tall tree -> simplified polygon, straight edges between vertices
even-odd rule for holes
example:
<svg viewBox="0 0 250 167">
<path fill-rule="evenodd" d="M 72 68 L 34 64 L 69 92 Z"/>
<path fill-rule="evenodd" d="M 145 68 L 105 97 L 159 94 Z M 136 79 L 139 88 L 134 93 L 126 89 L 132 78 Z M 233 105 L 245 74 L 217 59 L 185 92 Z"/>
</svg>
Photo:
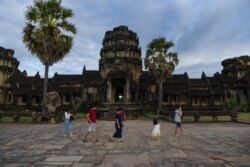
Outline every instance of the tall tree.
<svg viewBox="0 0 250 167">
<path fill-rule="evenodd" d="M 167 40 L 163 37 L 158 37 L 160 38 L 153 39 L 147 46 L 146 52 L 146 56 L 144 60 L 145 68 L 149 70 L 150 74 L 151 74 L 155 77 L 157 81 L 158 91 L 158 103 L 157 114 L 159 115 L 161 107 L 162 101 L 162 87 L 163 83 L 166 79 L 167 78 L 171 76 L 179 62 L 178 58 L 178 54 L 176 53 L 169 52 L 169 49 L 175 45 L 170 41 L 165 41 Z"/>
<path fill-rule="evenodd" d="M 65 55 L 67 55 L 72 47 L 73 43 L 73 39 L 72 35 L 76 34 L 77 31 L 75 25 L 70 23 L 67 19 L 73 17 L 73 11 L 70 9 L 61 6 L 61 0 L 34 0 L 34 4 L 32 6 L 28 6 L 25 14 L 26 24 L 23 30 L 23 41 L 30 52 L 34 55 L 38 57 L 45 67 L 44 87 L 43 92 L 43 97 L 42 108 L 43 112 L 45 111 L 46 101 L 46 96 L 48 84 L 48 78 L 49 66 L 51 66 L 55 63 L 63 59 Z"/>
</svg>

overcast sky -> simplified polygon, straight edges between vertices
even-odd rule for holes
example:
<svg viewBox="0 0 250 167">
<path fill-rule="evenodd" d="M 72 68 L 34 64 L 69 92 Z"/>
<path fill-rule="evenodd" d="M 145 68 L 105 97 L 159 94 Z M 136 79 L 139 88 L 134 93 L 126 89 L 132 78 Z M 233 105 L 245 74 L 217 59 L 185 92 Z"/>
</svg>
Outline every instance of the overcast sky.
<svg viewBox="0 0 250 167">
<path fill-rule="evenodd" d="M 74 37 L 74 45 L 69 54 L 60 62 L 50 67 L 49 76 L 53 76 L 55 72 L 62 74 L 81 74 L 83 66 L 86 65 L 87 70 L 98 70 L 99 66 L 99 53 L 102 46 L 102 42 L 105 32 L 114 28 L 120 25 L 126 25 L 131 30 L 137 33 L 140 40 L 139 44 L 142 49 L 142 58 L 145 57 L 145 53 L 146 45 L 154 38 L 162 36 L 171 41 L 175 44 L 173 51 L 177 52 L 180 61 L 175 71 L 176 74 L 182 74 L 186 71 L 190 78 L 200 78 L 203 71 L 209 76 L 213 76 L 214 72 L 222 72 L 221 60 L 236 57 L 243 55 L 250 55 L 250 23 L 249 19 L 250 13 L 250 0 L 63 0 L 62 5 L 73 10 L 75 15 L 70 21 L 76 25 L 78 32 Z M 31 55 L 25 46 L 22 41 L 22 30 L 25 24 L 24 13 L 28 6 L 33 5 L 33 0 L 1 0 L 0 11 L 0 46 L 6 48 L 15 50 L 15 56 L 20 62 L 19 68 L 21 71 L 26 70 L 29 76 L 35 75 L 38 71 L 43 78 L 44 75 L 44 67 L 37 57 Z"/>
</svg>

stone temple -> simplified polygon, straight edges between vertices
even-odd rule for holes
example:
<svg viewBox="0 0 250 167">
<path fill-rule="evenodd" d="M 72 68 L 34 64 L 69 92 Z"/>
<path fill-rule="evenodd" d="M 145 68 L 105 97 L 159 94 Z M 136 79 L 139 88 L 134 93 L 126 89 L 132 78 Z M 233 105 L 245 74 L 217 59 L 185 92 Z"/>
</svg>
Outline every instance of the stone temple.
<svg viewBox="0 0 250 167">
<path fill-rule="evenodd" d="M 53 77 L 48 80 L 48 91 L 57 91 L 60 95 L 62 102 L 61 110 L 71 109 L 73 100 L 77 97 L 81 97 L 82 103 L 81 110 L 84 110 L 87 105 L 91 103 L 96 103 L 100 111 L 99 114 L 103 117 L 108 117 L 108 112 L 113 108 L 120 106 L 126 107 L 128 109 L 130 116 L 137 115 L 148 110 L 156 110 L 157 102 L 157 86 L 155 78 L 150 75 L 148 71 L 143 71 L 142 64 L 141 49 L 139 45 L 139 38 L 135 32 L 129 30 L 127 26 L 118 26 L 107 32 L 105 34 L 100 51 L 99 70 L 88 70 L 83 66 L 82 74 L 77 74 L 67 75 L 55 73 Z M 188 73 L 180 74 L 175 74 L 164 82 L 163 87 L 163 98 L 162 107 L 166 109 L 171 109 L 180 104 L 187 109 L 215 109 L 222 108 L 225 101 L 231 97 L 237 99 L 238 103 L 242 103 L 250 105 L 250 56 L 245 55 L 222 61 L 223 71 L 215 73 L 212 77 L 207 77 L 204 71 L 201 75 L 201 78 L 189 78 Z M 34 76 L 27 76 L 26 71 L 21 72 L 18 69 L 19 62 L 14 56 L 13 50 L 0 47 L 0 110 L 4 111 L 9 110 L 23 109 L 31 111 L 41 111 L 42 96 L 43 88 L 43 80 L 38 73 Z"/>
</svg>

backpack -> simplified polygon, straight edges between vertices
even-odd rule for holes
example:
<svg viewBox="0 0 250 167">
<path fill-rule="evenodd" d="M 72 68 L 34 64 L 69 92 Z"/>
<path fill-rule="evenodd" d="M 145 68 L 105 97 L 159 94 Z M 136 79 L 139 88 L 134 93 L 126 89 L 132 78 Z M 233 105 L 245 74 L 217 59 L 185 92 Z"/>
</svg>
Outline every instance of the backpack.
<svg viewBox="0 0 250 167">
<path fill-rule="evenodd" d="M 70 121 L 73 121 L 75 118 L 72 114 L 70 117 Z"/>
</svg>

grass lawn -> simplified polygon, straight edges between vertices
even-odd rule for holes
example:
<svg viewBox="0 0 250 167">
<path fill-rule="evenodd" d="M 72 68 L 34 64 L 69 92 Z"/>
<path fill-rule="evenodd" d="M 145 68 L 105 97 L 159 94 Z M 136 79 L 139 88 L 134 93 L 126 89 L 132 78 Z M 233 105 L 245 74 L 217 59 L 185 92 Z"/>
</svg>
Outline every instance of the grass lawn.
<svg viewBox="0 0 250 167">
<path fill-rule="evenodd" d="M 238 120 L 241 122 L 245 122 L 250 123 L 250 112 L 238 112 Z M 152 112 L 149 112 L 139 118 L 141 120 L 153 120 L 154 118 L 158 118 L 158 116 L 156 113 Z M 199 119 L 200 121 L 198 122 L 213 122 L 213 118 L 209 116 L 203 116 Z M 19 123 L 32 123 L 32 119 L 28 117 L 22 117 L 19 119 Z M 13 121 L 13 119 L 9 117 L 4 117 L 0 119 L 0 123 L 12 123 Z M 229 116 L 219 116 L 218 119 L 219 122 L 231 121 L 231 117 Z M 77 113 L 77 119 L 86 119 L 86 112 L 79 112 L 81 113 Z M 183 122 L 188 123 L 190 123 L 194 121 L 194 118 L 192 117 L 184 117 L 183 120 Z"/>
<path fill-rule="evenodd" d="M 238 120 L 243 122 L 247 122 L 250 123 L 250 112 L 238 112 Z"/>
<path fill-rule="evenodd" d="M 250 112 L 238 112 L 238 120 L 241 122 L 246 122 L 250 123 Z M 157 114 L 153 112 L 149 112 L 147 113 L 143 116 L 140 117 L 141 120 L 153 120 L 154 118 L 158 118 Z M 199 120 L 199 122 L 213 122 L 213 118 L 210 116 L 201 116 Z M 231 121 L 231 117 L 229 116 L 219 116 L 218 118 L 218 122 L 224 122 Z M 183 122 L 188 123 L 192 123 L 194 120 L 194 118 L 190 116 L 190 117 L 188 116 L 183 118 Z"/>
<path fill-rule="evenodd" d="M 87 114 L 86 112 L 79 112 L 78 114 L 77 112 L 76 118 L 79 119 L 85 119 Z"/>
<path fill-rule="evenodd" d="M 250 123 L 250 112 L 238 112 L 238 121 L 242 122 L 246 122 Z M 199 120 L 199 122 L 213 122 L 213 118 L 210 116 L 201 116 Z M 218 119 L 219 123 L 220 121 L 222 122 L 227 121 L 231 121 L 231 117 L 229 116 L 219 116 Z M 184 117 L 183 120 L 183 122 L 193 122 L 194 120 L 194 118 L 192 117 Z"/>
<path fill-rule="evenodd" d="M 32 123 L 32 118 L 28 117 L 22 117 L 19 119 L 19 123 Z M 9 117 L 4 117 L 0 119 L 0 123 L 13 123 L 13 118 Z"/>
</svg>

